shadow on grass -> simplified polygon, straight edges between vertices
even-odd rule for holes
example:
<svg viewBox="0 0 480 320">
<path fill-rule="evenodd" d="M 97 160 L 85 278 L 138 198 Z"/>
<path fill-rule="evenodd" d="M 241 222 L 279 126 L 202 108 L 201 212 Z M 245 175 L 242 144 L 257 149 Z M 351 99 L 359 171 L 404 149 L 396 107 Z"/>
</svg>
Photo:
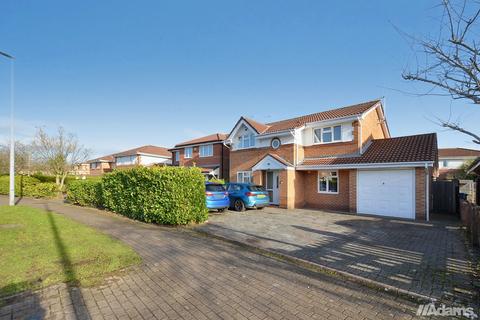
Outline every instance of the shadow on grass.
<svg viewBox="0 0 480 320">
<path fill-rule="evenodd" d="M 51 228 L 60 261 L 67 285 L 70 301 L 73 307 L 74 313 L 73 315 L 75 319 L 90 319 L 90 316 L 87 308 L 86 308 L 81 290 L 78 286 L 79 282 L 75 270 L 74 266 L 59 233 L 59 231 L 54 218 L 53 217 L 54 213 L 49 208 L 47 203 L 44 208 L 47 211 L 49 223 Z"/>
</svg>

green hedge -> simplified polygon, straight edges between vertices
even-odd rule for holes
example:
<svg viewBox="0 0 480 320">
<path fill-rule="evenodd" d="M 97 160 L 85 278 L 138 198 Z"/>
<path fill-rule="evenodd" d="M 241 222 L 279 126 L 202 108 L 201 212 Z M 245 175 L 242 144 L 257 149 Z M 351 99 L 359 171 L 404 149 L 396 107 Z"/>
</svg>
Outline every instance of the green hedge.
<svg viewBox="0 0 480 320">
<path fill-rule="evenodd" d="M 103 198 L 105 208 L 131 218 L 147 222 L 176 225 L 194 222 L 204 222 L 208 217 L 205 201 L 204 177 L 198 168 L 171 167 L 163 167 L 149 168 L 137 167 L 126 170 L 117 170 L 104 176 L 102 180 Z"/>
<path fill-rule="evenodd" d="M 68 185 L 67 192 L 67 200 L 74 204 L 82 206 L 103 207 L 103 196 L 101 180 L 77 180 L 72 182 Z"/>
<path fill-rule="evenodd" d="M 38 179 L 30 176 L 16 175 L 15 178 L 15 195 L 20 197 L 25 196 L 40 198 L 52 198 L 56 196 L 58 192 L 57 186 L 53 183 L 49 182 L 42 182 Z M 9 194 L 9 175 L 4 175 L 0 177 L 0 194 L 7 195 Z"/>
</svg>

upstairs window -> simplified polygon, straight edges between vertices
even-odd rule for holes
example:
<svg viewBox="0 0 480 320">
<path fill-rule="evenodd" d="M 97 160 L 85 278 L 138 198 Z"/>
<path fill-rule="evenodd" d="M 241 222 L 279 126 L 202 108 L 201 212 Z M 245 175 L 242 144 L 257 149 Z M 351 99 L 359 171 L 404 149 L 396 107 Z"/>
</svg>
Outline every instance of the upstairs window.
<svg viewBox="0 0 480 320">
<path fill-rule="evenodd" d="M 342 129 L 341 125 L 337 125 L 339 126 L 334 126 L 315 129 L 314 130 L 314 142 L 315 144 L 324 143 L 328 143 L 342 141 Z"/>
<path fill-rule="evenodd" d="M 253 134 L 246 134 L 239 137 L 239 144 L 240 148 L 250 148 L 255 146 L 255 135 Z"/>
<path fill-rule="evenodd" d="M 186 147 L 184 150 L 184 158 L 189 159 L 187 158 L 192 158 L 192 154 L 193 150 L 192 147 Z"/>
<path fill-rule="evenodd" d="M 213 156 L 213 145 L 211 144 L 208 145 L 202 145 L 201 144 L 199 154 L 200 152 L 200 157 L 208 157 Z"/>
</svg>

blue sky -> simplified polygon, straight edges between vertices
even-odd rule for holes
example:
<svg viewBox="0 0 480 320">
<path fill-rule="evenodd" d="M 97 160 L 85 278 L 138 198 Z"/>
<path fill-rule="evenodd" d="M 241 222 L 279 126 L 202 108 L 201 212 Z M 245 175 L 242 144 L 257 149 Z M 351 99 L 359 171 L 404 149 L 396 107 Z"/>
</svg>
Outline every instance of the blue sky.
<svg viewBox="0 0 480 320">
<path fill-rule="evenodd" d="M 262 122 L 267 122 L 365 101 L 385 96 L 387 116 L 392 134 L 396 136 L 438 131 L 440 146 L 476 147 L 465 135 L 444 131 L 433 123 L 435 117 L 458 119 L 465 127 L 478 128 L 480 108 L 465 101 L 452 102 L 448 97 L 415 96 L 403 92 L 425 92 L 427 88 L 419 84 L 407 83 L 401 79 L 402 70 L 415 60 L 409 42 L 396 31 L 395 26 L 412 35 L 434 34 L 438 29 L 438 1 L 287 1 L 161 1 L 157 0 L 145 1 L 27 1 L 5 0 L 0 3 L 0 49 L 16 55 L 16 118 L 19 137 L 26 141 L 31 138 L 37 126 L 44 126 L 51 131 L 60 125 L 77 134 L 83 144 L 93 150 L 93 156 L 147 144 L 167 146 L 201 135 L 217 132 L 229 132 L 239 116 L 244 115 Z M 8 63 L 3 60 L 0 64 L 0 140 L 5 141 L 8 133 Z"/>
</svg>

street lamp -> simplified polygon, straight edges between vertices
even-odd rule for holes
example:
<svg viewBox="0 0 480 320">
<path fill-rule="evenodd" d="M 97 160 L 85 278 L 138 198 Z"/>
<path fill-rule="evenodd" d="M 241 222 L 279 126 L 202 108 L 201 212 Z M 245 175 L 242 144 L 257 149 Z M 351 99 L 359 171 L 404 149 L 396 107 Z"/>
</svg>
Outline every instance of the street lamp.
<svg viewBox="0 0 480 320">
<path fill-rule="evenodd" d="M 14 57 L 6 53 L 0 51 L 0 55 L 9 59 L 11 63 L 10 74 L 10 155 L 9 188 L 9 205 L 14 207 L 15 203 L 15 174 L 14 167 L 15 169 L 14 146 L 15 142 L 14 141 Z"/>
</svg>

